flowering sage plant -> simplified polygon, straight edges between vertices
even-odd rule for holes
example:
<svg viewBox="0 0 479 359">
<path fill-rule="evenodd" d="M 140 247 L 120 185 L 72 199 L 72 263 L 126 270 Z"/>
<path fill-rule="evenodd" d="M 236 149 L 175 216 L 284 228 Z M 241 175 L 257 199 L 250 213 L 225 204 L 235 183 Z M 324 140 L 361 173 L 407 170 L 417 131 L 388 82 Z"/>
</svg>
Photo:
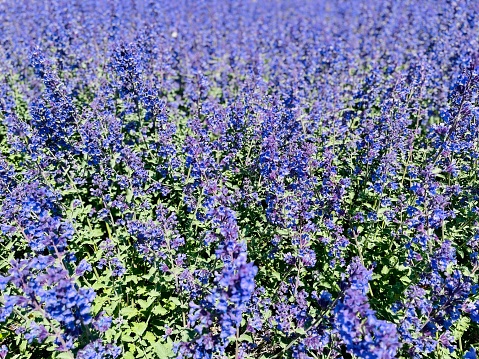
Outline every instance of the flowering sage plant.
<svg viewBox="0 0 479 359">
<path fill-rule="evenodd" d="M 261 0 L 43 0 L 0 0 L 0 359 L 136 359 L 261 359 L 290 358 L 307 359 L 477 358 L 479 340 L 479 2 L 474 0 Z"/>
</svg>

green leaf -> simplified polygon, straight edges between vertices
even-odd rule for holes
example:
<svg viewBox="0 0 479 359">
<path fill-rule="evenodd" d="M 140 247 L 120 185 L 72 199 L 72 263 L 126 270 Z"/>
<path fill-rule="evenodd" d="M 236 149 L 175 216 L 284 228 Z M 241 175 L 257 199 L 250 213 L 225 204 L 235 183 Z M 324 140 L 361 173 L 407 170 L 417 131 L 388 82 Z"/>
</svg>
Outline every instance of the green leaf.
<svg viewBox="0 0 479 359">
<path fill-rule="evenodd" d="M 161 316 L 166 314 L 169 312 L 165 308 L 158 304 L 153 308 L 152 313 L 156 315 L 161 315 Z"/>
<path fill-rule="evenodd" d="M 138 282 L 138 277 L 134 275 L 129 275 L 125 277 L 125 283 L 133 282 L 133 283 L 137 284 Z"/>
<path fill-rule="evenodd" d="M 139 323 L 134 323 L 132 327 L 132 329 L 137 336 L 140 337 L 144 333 L 147 328 L 148 324 L 143 322 Z"/>
<path fill-rule="evenodd" d="M 468 329 L 470 325 L 471 321 L 469 317 L 463 316 L 455 323 L 454 324 L 454 328 L 452 332 L 455 339 L 459 340 Z"/>
<path fill-rule="evenodd" d="M 126 202 L 128 202 L 126 203 L 131 202 L 133 196 L 133 192 L 129 187 L 126 192 Z"/>
<path fill-rule="evenodd" d="M 273 270 L 273 271 L 270 272 L 273 277 L 279 281 L 281 280 L 281 276 L 279 272 L 278 274 L 278 272 Z"/>
<path fill-rule="evenodd" d="M 241 341 L 245 341 L 251 343 L 253 342 L 251 335 L 247 333 L 243 333 L 245 334 L 242 334 L 239 338 L 240 343 Z"/>
<path fill-rule="evenodd" d="M 147 331 L 143 337 L 145 339 L 149 342 L 153 344 L 153 343 L 157 342 L 158 339 L 157 338 L 154 334 L 149 331 Z"/>
<path fill-rule="evenodd" d="M 163 343 L 156 342 L 153 346 L 157 355 L 160 357 L 158 358 L 167 358 L 173 355 L 173 353 L 170 346 L 166 344 L 161 344 Z"/>
<path fill-rule="evenodd" d="M 155 299 L 156 298 L 149 298 L 147 301 L 140 299 L 137 300 L 137 302 L 141 308 L 142 310 L 146 310 L 154 303 Z"/>
<path fill-rule="evenodd" d="M 122 332 L 121 340 L 125 342 L 134 342 L 136 339 L 130 336 L 130 332 L 124 332 L 123 334 Z"/>
<path fill-rule="evenodd" d="M 133 317 L 137 315 L 138 314 L 138 310 L 136 308 L 129 306 L 131 307 L 126 307 L 121 309 L 120 312 L 120 314 L 128 318 L 128 319 Z"/>
<path fill-rule="evenodd" d="M 74 359 L 74 356 L 72 352 L 62 352 L 60 353 L 55 355 L 54 358 L 59 359 Z"/>
</svg>

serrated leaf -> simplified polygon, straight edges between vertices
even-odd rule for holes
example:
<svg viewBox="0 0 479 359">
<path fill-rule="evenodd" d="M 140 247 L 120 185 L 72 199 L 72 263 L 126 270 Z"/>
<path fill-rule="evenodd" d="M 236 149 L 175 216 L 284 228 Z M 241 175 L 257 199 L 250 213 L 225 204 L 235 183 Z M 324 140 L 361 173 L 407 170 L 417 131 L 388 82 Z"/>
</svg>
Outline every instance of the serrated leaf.
<svg viewBox="0 0 479 359">
<path fill-rule="evenodd" d="M 122 341 L 127 342 L 134 342 L 136 339 L 132 337 L 131 337 L 129 332 L 124 332 L 126 333 L 122 333 L 121 338 Z"/>
<path fill-rule="evenodd" d="M 155 348 L 155 352 L 159 357 L 160 358 L 165 358 L 165 359 L 173 355 L 173 353 L 171 349 L 167 344 L 163 344 L 158 342 L 154 344 L 153 343 L 154 350 Z"/>
<path fill-rule="evenodd" d="M 156 315 L 164 315 L 168 313 L 168 310 L 167 310 L 160 305 L 158 304 L 153 308 L 152 313 Z"/>
<path fill-rule="evenodd" d="M 154 343 L 158 340 L 156 336 L 152 333 L 150 331 L 146 331 L 145 335 L 143 337 L 144 339 L 153 344 Z"/>
<path fill-rule="evenodd" d="M 143 322 L 139 323 L 134 323 L 132 327 L 133 332 L 138 336 L 140 337 L 144 333 L 147 328 L 148 324 Z"/>
<path fill-rule="evenodd" d="M 138 314 L 138 310 L 136 308 L 132 307 L 125 307 L 120 310 L 120 314 L 128 318 L 131 318 L 137 315 Z"/>
<path fill-rule="evenodd" d="M 141 299 L 137 300 L 138 305 L 139 305 L 142 310 L 146 310 L 154 303 L 155 299 L 156 298 L 150 298 L 146 301 Z"/>
</svg>

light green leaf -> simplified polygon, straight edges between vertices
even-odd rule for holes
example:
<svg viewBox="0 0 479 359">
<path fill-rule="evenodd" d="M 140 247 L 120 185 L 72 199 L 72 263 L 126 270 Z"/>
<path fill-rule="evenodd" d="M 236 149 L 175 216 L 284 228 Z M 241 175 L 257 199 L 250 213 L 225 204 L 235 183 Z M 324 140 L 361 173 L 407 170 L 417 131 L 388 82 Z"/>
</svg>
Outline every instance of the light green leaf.
<svg viewBox="0 0 479 359">
<path fill-rule="evenodd" d="M 143 322 L 139 323 L 134 323 L 132 327 L 133 332 L 138 336 L 141 337 L 144 332 L 147 328 L 148 324 Z"/>
<path fill-rule="evenodd" d="M 120 314 L 128 318 L 131 318 L 137 315 L 138 314 L 138 310 L 136 308 L 132 307 L 125 307 L 120 310 Z"/>
<path fill-rule="evenodd" d="M 160 357 L 158 358 L 165 358 L 165 359 L 173 355 L 173 353 L 170 347 L 166 344 L 163 344 L 158 342 L 153 345 L 153 346 L 157 355 Z"/>
</svg>

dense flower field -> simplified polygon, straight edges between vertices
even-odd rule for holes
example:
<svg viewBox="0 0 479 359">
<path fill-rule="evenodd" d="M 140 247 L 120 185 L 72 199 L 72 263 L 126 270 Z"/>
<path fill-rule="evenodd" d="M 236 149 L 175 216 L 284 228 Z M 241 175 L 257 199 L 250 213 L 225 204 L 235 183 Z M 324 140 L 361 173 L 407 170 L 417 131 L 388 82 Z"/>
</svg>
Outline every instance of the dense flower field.
<svg viewBox="0 0 479 359">
<path fill-rule="evenodd" d="M 115 358 L 237 358 L 366 358 L 475 358 L 479 343 L 479 28 L 479 2 L 462 0 L 387 1 L 345 0 L 174 0 L 0 0 L 0 358 L 110 359 Z"/>
</svg>

